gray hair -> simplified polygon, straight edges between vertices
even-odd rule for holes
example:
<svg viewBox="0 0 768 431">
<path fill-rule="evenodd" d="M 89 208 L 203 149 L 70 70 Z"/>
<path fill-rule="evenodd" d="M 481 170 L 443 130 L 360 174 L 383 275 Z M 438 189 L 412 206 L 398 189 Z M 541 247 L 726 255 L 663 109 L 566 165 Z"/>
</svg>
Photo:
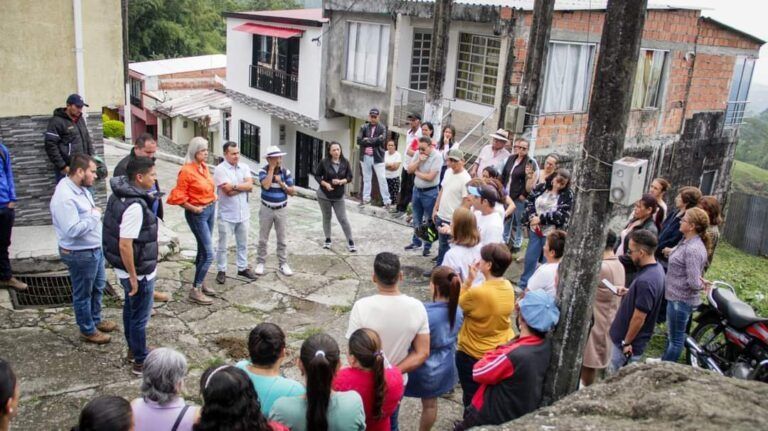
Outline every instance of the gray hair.
<svg viewBox="0 0 768 431">
<path fill-rule="evenodd" d="M 199 137 L 193 137 L 188 144 L 188 148 L 186 156 L 186 162 L 188 163 L 196 161 L 195 157 L 198 152 L 208 149 L 208 142 L 205 138 Z"/>
<path fill-rule="evenodd" d="M 153 401 L 163 405 L 175 399 L 178 395 L 184 378 L 187 373 L 187 361 L 184 355 L 175 350 L 168 348 L 158 348 L 151 351 L 144 361 L 143 367 L 141 389 L 140 387 L 142 397 Z"/>
</svg>

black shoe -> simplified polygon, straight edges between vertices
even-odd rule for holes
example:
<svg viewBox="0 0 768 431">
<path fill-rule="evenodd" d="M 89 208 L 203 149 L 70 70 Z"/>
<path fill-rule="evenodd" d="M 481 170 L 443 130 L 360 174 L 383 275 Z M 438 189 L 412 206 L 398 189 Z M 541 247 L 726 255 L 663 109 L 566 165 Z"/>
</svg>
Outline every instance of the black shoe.
<svg viewBox="0 0 768 431">
<path fill-rule="evenodd" d="M 246 268 L 246 269 L 238 271 L 236 275 L 241 276 L 250 280 L 255 280 L 258 278 L 256 274 L 249 268 Z"/>
<path fill-rule="evenodd" d="M 412 243 L 408 245 L 403 248 L 407 251 L 416 250 L 422 247 L 420 246 L 422 245 L 417 245 Z"/>
<path fill-rule="evenodd" d="M 216 283 L 220 284 L 224 284 L 226 280 L 226 272 L 224 271 L 218 271 L 216 276 L 215 279 Z"/>
<path fill-rule="evenodd" d="M 323 247 L 323 249 L 331 249 L 331 247 L 332 243 L 330 238 L 326 238 Z"/>
<path fill-rule="evenodd" d="M 438 256 L 436 256 L 430 260 L 433 262 L 436 263 L 438 259 Z"/>
<path fill-rule="evenodd" d="M 422 252 L 422 256 L 426 256 L 425 257 L 430 255 L 431 250 L 427 248 L 424 248 Z"/>
<path fill-rule="evenodd" d="M 355 245 L 354 241 L 350 240 L 347 247 L 349 252 L 353 253 L 357 252 L 357 249 Z"/>
</svg>

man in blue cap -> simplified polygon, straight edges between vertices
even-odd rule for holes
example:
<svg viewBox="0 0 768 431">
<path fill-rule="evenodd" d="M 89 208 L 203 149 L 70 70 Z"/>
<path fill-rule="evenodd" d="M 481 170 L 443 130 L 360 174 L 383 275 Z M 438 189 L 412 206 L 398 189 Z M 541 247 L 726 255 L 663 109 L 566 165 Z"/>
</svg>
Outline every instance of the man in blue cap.
<svg viewBox="0 0 768 431">
<path fill-rule="evenodd" d="M 44 134 L 46 152 L 54 167 L 57 182 L 67 175 L 69 171 L 69 162 L 71 157 L 76 154 L 86 154 L 90 156 L 94 156 L 94 147 L 83 116 L 83 106 L 88 107 L 81 96 L 77 94 L 71 94 L 66 101 L 66 107 L 56 108 Z"/>
<path fill-rule="evenodd" d="M 473 379 L 481 386 L 475 394 L 462 422 L 457 424 L 454 431 L 462 431 L 475 426 L 500 424 L 516 419 L 538 408 L 541 401 L 544 381 L 551 357 L 551 343 L 545 336 L 558 322 L 560 313 L 553 298 L 543 291 L 527 292 L 517 305 L 517 321 L 520 331 L 520 336 L 509 343 L 485 354 L 482 359 L 475 364 L 473 370 Z"/>
</svg>

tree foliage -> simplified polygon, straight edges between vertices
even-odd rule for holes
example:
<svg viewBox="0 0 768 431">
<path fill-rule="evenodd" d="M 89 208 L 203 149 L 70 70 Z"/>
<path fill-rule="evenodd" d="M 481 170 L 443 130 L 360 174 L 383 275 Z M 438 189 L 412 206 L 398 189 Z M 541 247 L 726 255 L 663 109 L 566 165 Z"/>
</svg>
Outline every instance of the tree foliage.
<svg viewBox="0 0 768 431">
<path fill-rule="evenodd" d="M 735 158 L 740 161 L 754 165 L 764 169 L 768 169 L 768 111 L 764 111 L 763 113 L 757 116 L 745 119 L 745 123 L 740 127 L 739 138 L 735 154 Z"/>
<path fill-rule="evenodd" d="M 225 52 L 226 34 L 225 20 L 222 16 L 222 12 L 233 11 L 277 9 L 290 9 L 299 7 L 294 0 L 130 0 L 128 6 L 129 48 L 129 61 L 141 61 L 221 53 Z"/>
</svg>

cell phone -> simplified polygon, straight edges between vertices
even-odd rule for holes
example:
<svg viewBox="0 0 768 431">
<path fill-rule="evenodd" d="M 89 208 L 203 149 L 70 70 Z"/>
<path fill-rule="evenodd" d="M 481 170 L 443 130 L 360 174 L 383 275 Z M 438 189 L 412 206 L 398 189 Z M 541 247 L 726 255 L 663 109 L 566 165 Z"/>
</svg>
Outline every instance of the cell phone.
<svg viewBox="0 0 768 431">
<path fill-rule="evenodd" d="M 618 295 L 618 291 L 616 287 L 607 279 L 602 279 L 601 282 L 603 285 L 604 286 L 610 290 L 614 295 Z"/>
</svg>

